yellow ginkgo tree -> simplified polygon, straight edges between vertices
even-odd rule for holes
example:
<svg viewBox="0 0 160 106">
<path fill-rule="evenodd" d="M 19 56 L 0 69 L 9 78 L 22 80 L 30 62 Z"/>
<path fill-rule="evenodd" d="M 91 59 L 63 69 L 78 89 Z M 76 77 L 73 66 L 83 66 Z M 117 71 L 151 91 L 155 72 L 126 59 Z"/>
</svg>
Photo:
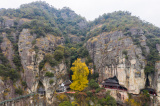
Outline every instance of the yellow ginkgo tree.
<svg viewBox="0 0 160 106">
<path fill-rule="evenodd" d="M 71 68 L 71 69 L 73 72 L 72 78 L 73 82 L 70 86 L 71 89 L 81 91 L 86 87 L 87 87 L 88 81 L 87 76 L 88 78 L 89 70 L 86 64 L 80 61 L 82 60 L 78 58 L 76 61 L 75 59 L 75 61 L 72 65 L 74 66 L 72 67 Z"/>
</svg>

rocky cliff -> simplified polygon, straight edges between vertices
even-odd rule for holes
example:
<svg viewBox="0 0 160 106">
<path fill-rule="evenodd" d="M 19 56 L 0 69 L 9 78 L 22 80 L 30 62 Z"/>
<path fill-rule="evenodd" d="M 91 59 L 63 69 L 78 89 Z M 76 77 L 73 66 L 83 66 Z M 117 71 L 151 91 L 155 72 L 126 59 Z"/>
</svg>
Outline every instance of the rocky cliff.
<svg viewBox="0 0 160 106">
<path fill-rule="evenodd" d="M 118 79 L 120 84 L 124 85 L 128 89 L 130 93 L 138 94 L 140 90 L 140 89 L 144 88 L 145 84 L 145 76 L 144 72 L 145 62 L 145 58 L 142 54 L 142 52 L 141 48 L 136 45 L 134 45 L 132 38 L 129 36 L 125 36 L 122 32 L 118 31 L 114 32 L 108 33 L 103 33 L 99 35 L 88 40 L 86 46 L 96 66 L 96 70 L 95 71 L 99 73 L 100 77 L 99 78 L 99 82 L 103 81 L 105 79 L 110 77 L 117 76 Z M 145 36 L 143 35 L 141 36 L 145 38 Z"/>
<path fill-rule="evenodd" d="M 36 35 L 31 35 L 29 29 L 23 29 L 19 36 L 18 45 L 18 49 L 21 62 L 23 69 L 23 71 L 19 73 L 21 73 L 21 79 L 16 82 L 15 85 L 16 87 L 13 86 L 11 81 L 9 79 L 4 81 L 2 79 L 1 82 L 1 94 L 7 99 L 16 97 L 16 96 L 12 94 L 16 93 L 14 92 L 15 88 L 20 87 L 22 87 L 21 82 L 25 81 L 27 87 L 25 88 L 24 89 L 26 93 L 37 92 L 39 82 L 41 82 L 46 92 L 46 95 L 47 99 L 51 98 L 51 96 L 50 96 L 56 88 L 60 84 L 65 80 L 66 76 L 66 66 L 63 61 L 58 65 L 53 67 L 48 63 L 46 62 L 43 68 L 43 69 L 40 70 L 39 67 L 40 62 L 43 60 L 45 55 L 49 53 L 53 54 L 55 50 L 55 48 L 59 45 L 63 45 L 64 41 L 63 38 L 59 37 L 56 37 L 52 35 L 46 35 L 46 37 L 36 39 Z M 14 52 L 12 44 L 9 39 L 5 36 L 7 34 L 3 34 L 3 42 L 1 43 L 1 47 L 3 55 L 9 60 L 9 62 L 14 69 L 15 67 L 15 66 L 12 60 L 13 60 Z M 46 72 L 51 72 L 55 75 L 53 77 L 49 77 L 45 76 L 46 74 Z M 32 43 L 35 39 L 36 42 L 33 46 L 33 43 Z M 50 83 L 51 78 L 53 81 L 53 83 Z M 7 92 L 7 96 L 3 94 L 6 92 Z M 11 89 L 9 91 L 5 91 L 9 89 Z M 34 48 L 37 47 L 37 49 Z M 1 100 L 3 100 L 2 97 Z"/>
<path fill-rule="evenodd" d="M 64 8 L 60 10 L 58 10 L 44 2 L 34 2 L 29 4 L 23 5 L 17 10 L 12 10 L 10 11 L 6 9 L 1 9 L 0 14 L 0 64 L 1 64 L 0 69 L 0 101 L 1 101 L 18 97 L 21 95 L 26 95 L 34 92 L 38 93 L 41 88 L 45 91 L 44 95 L 43 95 L 48 102 L 52 101 L 53 94 L 62 82 L 69 78 L 68 74 L 68 67 L 66 62 L 69 57 L 63 58 L 71 53 L 66 54 L 66 49 L 64 53 L 64 45 L 68 37 L 70 42 L 74 42 L 81 41 L 77 33 L 82 37 L 82 31 L 86 28 L 88 23 L 85 19 L 78 15 L 73 11 L 68 8 Z M 62 54 L 58 58 L 54 53 L 57 49 L 57 55 Z M 69 37 L 69 35 L 74 35 L 74 37 Z M 62 48 L 58 51 L 57 48 Z M 7 14 L 11 13 L 12 15 Z M 70 62 L 67 63 L 70 64 Z"/>
<path fill-rule="evenodd" d="M 69 75 L 72 75 L 70 68 L 75 59 L 82 58 L 93 72 L 99 74 L 98 82 L 102 82 L 104 79 L 117 76 L 120 84 L 128 89 L 128 93 L 135 94 L 139 94 L 141 89 L 147 87 L 155 89 L 158 95 L 156 99 L 160 100 L 159 95 L 160 81 L 160 59 L 159 55 L 160 51 L 160 42 L 159 38 L 160 34 L 160 29 L 150 24 L 146 23 L 126 12 L 115 12 L 111 14 L 101 16 L 92 22 L 88 22 L 82 17 L 78 15 L 73 11 L 68 8 L 65 8 L 58 10 L 51 6 L 42 2 L 34 2 L 30 4 L 22 5 L 19 9 L 15 10 L 0 9 L 0 86 L 0 101 L 17 97 L 35 92 L 39 92 L 39 88 L 45 91 L 44 96 L 48 103 L 52 103 L 53 98 L 53 94 L 60 84 L 67 79 L 69 79 Z M 127 100 L 127 92 L 125 92 L 125 97 Z M 113 90 L 113 94 L 116 98 L 116 94 Z"/>
<path fill-rule="evenodd" d="M 41 70 L 39 70 L 39 66 L 40 62 L 44 59 L 45 54 L 50 53 L 54 53 L 56 46 L 61 45 L 63 45 L 64 40 L 59 37 L 55 37 L 52 35 L 46 35 L 46 37 L 42 38 L 35 39 L 35 37 L 33 37 L 37 35 L 31 35 L 28 29 L 22 29 L 24 30 L 20 33 L 18 45 L 19 45 L 19 51 L 21 58 L 21 62 L 24 69 L 23 78 L 27 83 L 28 89 L 29 89 L 28 92 L 36 92 L 39 81 L 42 83 L 45 89 L 47 97 L 51 94 L 52 94 L 55 89 L 53 89 L 53 85 L 49 83 L 50 80 L 53 79 L 55 83 L 52 83 L 54 84 L 58 84 L 62 83 L 63 79 L 62 79 L 66 74 L 66 67 L 64 63 L 63 62 L 57 66 L 55 67 L 51 67 L 50 64 L 45 64 L 43 69 Z M 52 78 L 45 77 L 45 73 L 47 72 L 51 72 L 54 73 L 55 76 Z M 36 40 L 36 42 L 34 45 L 30 42 L 33 42 L 33 40 Z M 35 50 L 35 48 L 36 46 L 38 51 Z M 60 83 L 57 83 L 55 82 L 59 82 Z M 59 77 L 60 76 L 62 77 Z"/>
</svg>

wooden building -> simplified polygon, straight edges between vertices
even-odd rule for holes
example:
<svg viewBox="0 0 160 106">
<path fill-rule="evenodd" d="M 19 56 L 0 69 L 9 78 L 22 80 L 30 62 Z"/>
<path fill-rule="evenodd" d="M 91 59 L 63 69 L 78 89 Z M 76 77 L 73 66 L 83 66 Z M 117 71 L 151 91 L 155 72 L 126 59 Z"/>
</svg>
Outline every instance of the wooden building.
<svg viewBox="0 0 160 106">
<path fill-rule="evenodd" d="M 144 88 L 146 89 L 141 89 L 140 93 L 141 91 L 141 93 L 145 91 L 149 91 L 147 92 L 152 95 L 157 96 L 156 90 L 155 90 L 151 88 Z"/>
<path fill-rule="evenodd" d="M 41 87 L 38 89 L 38 94 L 43 95 L 45 95 L 45 89 Z"/>
<path fill-rule="evenodd" d="M 115 89 L 127 91 L 127 88 L 123 87 L 125 86 L 120 85 L 118 80 L 116 76 L 114 76 L 114 77 L 106 79 L 102 82 L 102 87 L 111 89 Z"/>
<path fill-rule="evenodd" d="M 70 90 L 70 84 L 73 83 L 69 80 L 64 81 L 61 85 L 60 84 L 57 90 L 55 91 L 58 92 L 64 92 L 68 90 L 69 88 Z"/>
</svg>

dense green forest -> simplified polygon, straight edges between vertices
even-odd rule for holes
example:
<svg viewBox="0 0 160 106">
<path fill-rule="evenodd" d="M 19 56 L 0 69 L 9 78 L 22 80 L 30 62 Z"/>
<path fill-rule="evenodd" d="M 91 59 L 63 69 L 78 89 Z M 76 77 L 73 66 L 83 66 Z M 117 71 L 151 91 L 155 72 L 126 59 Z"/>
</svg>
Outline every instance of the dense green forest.
<svg viewBox="0 0 160 106">
<path fill-rule="evenodd" d="M 18 19 L 25 18 L 26 18 L 32 21 L 28 23 L 26 23 L 22 26 L 20 27 L 24 28 L 28 28 L 32 29 L 32 32 L 37 34 L 39 36 L 43 36 L 47 33 L 51 33 L 55 35 L 60 36 L 68 34 L 68 33 L 85 36 L 85 31 L 77 24 L 82 21 L 86 21 L 85 18 L 84 18 L 80 16 L 75 13 L 70 9 L 66 7 L 60 10 L 58 10 L 45 2 L 41 2 L 41 1 L 39 2 L 35 2 L 28 4 L 21 5 L 20 8 L 16 9 L 1 9 L 0 14 L 1 17 L 0 20 L 2 23 L 4 20 L 3 16 L 6 16 L 10 18 L 16 18 L 15 22 L 15 26 L 16 26 Z M 63 19 L 62 15 L 64 14 L 66 15 Z"/>
<path fill-rule="evenodd" d="M 127 33 L 127 30 L 131 28 L 143 28 L 143 29 L 148 31 L 152 33 L 152 34 L 156 36 L 160 36 L 160 29 L 157 27 L 148 22 L 144 21 L 143 21 L 139 18 L 135 16 L 132 16 L 130 12 L 126 11 L 116 11 L 116 12 L 105 14 L 104 14 L 98 18 L 96 19 L 92 22 L 90 22 L 89 27 L 90 25 L 90 29 L 93 29 L 87 34 L 90 38 L 91 37 L 95 36 L 103 32 L 119 31 L 123 31 L 123 32 Z M 96 26 L 98 28 L 93 28 Z"/>
</svg>

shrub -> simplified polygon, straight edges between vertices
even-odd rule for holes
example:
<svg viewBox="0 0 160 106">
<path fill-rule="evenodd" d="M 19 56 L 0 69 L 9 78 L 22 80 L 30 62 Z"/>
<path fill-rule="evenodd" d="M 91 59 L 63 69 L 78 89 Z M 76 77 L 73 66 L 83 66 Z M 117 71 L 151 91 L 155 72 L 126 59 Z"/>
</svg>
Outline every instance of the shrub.
<svg viewBox="0 0 160 106">
<path fill-rule="evenodd" d="M 129 106 L 150 106 L 148 105 L 152 102 L 151 101 L 150 95 L 147 90 L 143 90 L 137 97 L 132 97 L 130 94 L 129 97 L 126 101 L 126 105 Z"/>
<path fill-rule="evenodd" d="M 125 59 L 128 60 L 128 56 L 126 54 Z"/>
<path fill-rule="evenodd" d="M 56 49 L 57 50 L 62 50 L 60 51 L 64 52 L 65 48 L 64 46 L 60 45 L 58 45 Z"/>
<path fill-rule="evenodd" d="M 89 83 L 89 87 L 95 89 L 99 88 L 99 84 L 93 79 L 91 79 Z"/>
<path fill-rule="evenodd" d="M 72 106 L 72 104 L 68 101 L 63 101 L 63 102 L 58 105 L 60 106 Z"/>
<path fill-rule="evenodd" d="M 99 91 L 106 89 L 104 88 L 97 88 L 96 91 L 97 94 Z"/>
<path fill-rule="evenodd" d="M 8 35 L 7 37 L 13 44 L 15 42 L 14 37 L 10 35 Z"/>
<path fill-rule="evenodd" d="M 14 64 L 18 67 L 17 68 L 21 67 L 21 59 L 19 55 L 17 54 L 16 54 L 13 59 Z"/>
<path fill-rule="evenodd" d="M 102 88 L 97 88 L 96 91 L 97 94 L 101 89 Z"/>
<path fill-rule="evenodd" d="M 52 67 L 57 65 L 58 63 L 54 58 L 50 58 L 48 61 Z"/>
<path fill-rule="evenodd" d="M 20 78 L 20 74 L 14 69 L 10 69 L 8 74 L 9 74 L 10 79 L 14 81 L 18 80 Z"/>
<path fill-rule="evenodd" d="M 54 80 L 52 79 L 50 79 L 49 83 L 52 84 L 54 83 Z"/>
<path fill-rule="evenodd" d="M 57 65 L 57 61 L 55 60 L 53 55 L 52 54 L 49 54 L 45 55 L 45 61 L 50 63 L 50 64 L 52 67 L 56 65 Z"/>
<path fill-rule="evenodd" d="M 90 75 L 90 79 L 94 79 L 95 80 L 99 77 L 99 73 L 98 72 L 94 72 L 94 73 Z"/>
<path fill-rule="evenodd" d="M 19 44 L 15 43 L 13 44 L 13 48 L 16 53 L 17 55 L 18 53 L 18 45 Z"/>
<path fill-rule="evenodd" d="M 15 93 L 21 95 L 23 94 L 23 91 L 20 87 L 15 89 Z"/>
<path fill-rule="evenodd" d="M 64 53 L 60 50 L 55 50 L 54 55 L 55 60 L 60 61 L 64 58 L 63 57 Z"/>
<path fill-rule="evenodd" d="M 71 56 L 71 52 L 70 47 L 69 49 L 66 45 L 64 51 L 64 57 L 67 58 Z"/>
<path fill-rule="evenodd" d="M 92 92 L 88 91 L 87 94 L 87 96 L 92 97 L 93 96 Z"/>
<path fill-rule="evenodd" d="M 0 37 L 0 45 L 3 41 L 3 37 Z"/>
<path fill-rule="evenodd" d="M 69 100 L 67 96 L 68 95 L 63 94 L 60 94 L 57 96 L 58 100 L 62 101 L 60 102 L 64 101 L 68 101 Z"/>
<path fill-rule="evenodd" d="M 0 59 L 4 65 L 5 64 L 8 63 L 8 59 L 2 54 L 4 53 L 0 53 Z"/>
<path fill-rule="evenodd" d="M 42 60 L 39 64 L 39 69 L 40 71 L 43 67 L 46 61 L 44 60 Z"/>
<path fill-rule="evenodd" d="M 9 35 L 11 34 L 12 30 L 7 28 L 6 30 L 5 28 L 5 32 Z"/>
<path fill-rule="evenodd" d="M 37 54 L 39 50 L 38 46 L 34 46 L 34 49 Z"/>
<path fill-rule="evenodd" d="M 153 66 L 149 66 L 148 63 L 145 67 L 144 71 L 146 74 L 149 73 L 153 73 L 155 69 L 155 67 Z"/>
<path fill-rule="evenodd" d="M 54 58 L 52 54 L 48 53 L 49 54 L 46 54 L 44 58 L 46 61 L 50 59 Z"/>
<path fill-rule="evenodd" d="M 88 50 L 86 48 L 82 47 L 78 50 L 79 57 L 82 57 L 83 58 L 88 56 L 89 54 Z"/>
<path fill-rule="evenodd" d="M 7 76 L 7 71 L 8 71 L 7 67 L 6 67 L 2 64 L 0 64 L 0 76 Z"/>
<path fill-rule="evenodd" d="M 20 74 L 17 72 L 18 71 L 12 68 L 9 67 L 11 66 L 7 66 L 6 64 L 6 66 L 2 64 L 0 64 L 0 76 L 2 76 L 6 78 L 8 77 L 13 81 L 15 81 L 19 79 L 20 78 Z"/>
<path fill-rule="evenodd" d="M 53 73 L 48 71 L 49 72 L 46 72 L 45 76 L 50 77 L 54 77 L 54 74 Z"/>
<path fill-rule="evenodd" d="M 46 56 L 45 54 L 44 60 L 41 61 L 39 65 L 39 70 L 41 70 L 46 62 L 47 62 L 53 67 L 57 65 L 59 63 L 53 58 L 55 57 L 51 54 L 47 54 Z"/>
<path fill-rule="evenodd" d="M 35 45 L 36 44 L 36 40 L 35 38 L 32 42 L 32 45 Z"/>
<path fill-rule="evenodd" d="M 25 86 L 26 88 L 27 84 L 25 81 L 24 81 L 22 81 L 22 86 Z"/>
<path fill-rule="evenodd" d="M 108 106 L 116 106 L 117 104 L 115 99 L 108 93 L 107 93 L 106 97 L 98 100 L 98 103 L 103 106 L 107 105 Z"/>
<path fill-rule="evenodd" d="M 81 41 L 85 41 L 85 37 L 81 37 Z"/>
<path fill-rule="evenodd" d="M 122 54 L 127 55 L 128 52 L 125 50 L 124 51 L 123 49 Z"/>
<path fill-rule="evenodd" d="M 90 56 L 88 55 L 85 61 L 86 64 L 89 65 L 89 63 L 92 63 L 92 60 Z"/>
<path fill-rule="evenodd" d="M 128 31 L 123 34 L 125 35 L 127 35 L 131 36 L 131 32 L 129 31 Z"/>
</svg>

